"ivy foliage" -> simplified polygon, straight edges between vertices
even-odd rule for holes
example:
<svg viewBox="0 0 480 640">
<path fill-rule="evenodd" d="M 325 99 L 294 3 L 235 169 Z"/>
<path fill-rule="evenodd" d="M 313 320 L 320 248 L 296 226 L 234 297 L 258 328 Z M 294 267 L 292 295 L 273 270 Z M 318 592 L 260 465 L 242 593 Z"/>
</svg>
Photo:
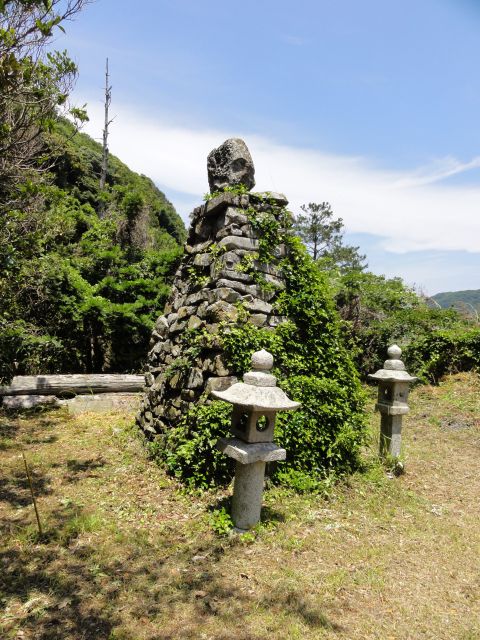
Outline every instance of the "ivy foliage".
<svg viewBox="0 0 480 640">
<path fill-rule="evenodd" d="M 270 465 L 269 474 L 272 480 L 300 489 L 320 486 L 326 475 L 347 473 L 358 466 L 360 448 L 365 439 L 366 429 L 363 409 L 364 397 L 355 368 L 343 341 L 339 318 L 335 308 L 329 284 L 301 243 L 291 232 L 291 214 L 267 200 L 270 206 L 267 211 L 258 212 L 252 208 L 246 211 L 260 238 L 257 260 L 266 264 L 276 262 L 282 270 L 285 287 L 276 297 L 276 312 L 289 319 L 273 330 L 258 328 L 248 321 L 248 312 L 240 313 L 238 322 L 220 325 L 220 338 L 227 363 L 238 377 L 250 369 L 252 353 L 263 348 L 271 352 L 275 362 L 273 371 L 279 384 L 291 398 L 302 403 L 301 408 L 293 413 L 278 413 L 274 440 L 287 450 L 287 462 Z M 172 474 L 189 486 L 205 488 L 228 483 L 233 475 L 232 461 L 215 449 L 218 438 L 229 434 L 231 406 L 204 397 L 203 402 L 190 411 L 179 424 L 158 439 L 158 452 Z M 287 247 L 286 256 L 279 261 L 273 259 L 281 243 Z M 191 332 L 188 338 L 193 345 L 202 344 L 202 335 Z M 252 261 L 244 266 L 244 270 L 254 272 Z"/>
</svg>

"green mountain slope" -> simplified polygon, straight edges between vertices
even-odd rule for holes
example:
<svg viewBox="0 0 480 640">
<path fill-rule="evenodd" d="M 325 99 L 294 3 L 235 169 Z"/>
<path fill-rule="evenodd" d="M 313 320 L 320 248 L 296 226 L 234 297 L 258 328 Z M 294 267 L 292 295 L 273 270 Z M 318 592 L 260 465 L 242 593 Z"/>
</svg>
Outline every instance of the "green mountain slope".
<svg viewBox="0 0 480 640">
<path fill-rule="evenodd" d="M 88 204 L 97 209 L 99 201 L 104 199 L 106 206 L 117 203 L 122 196 L 133 191 L 140 194 L 149 210 L 149 226 L 167 232 L 182 245 L 186 238 L 186 231 L 182 220 L 164 194 L 156 187 L 151 179 L 132 171 L 114 155 L 109 155 L 107 179 L 107 190 L 101 193 L 99 183 L 102 154 L 102 146 L 85 133 L 75 132 L 74 128 L 67 120 L 62 120 L 58 124 L 50 142 L 51 149 L 56 151 L 57 155 L 53 169 L 55 184 L 77 198 L 79 202 Z"/>
<path fill-rule="evenodd" d="M 438 302 L 442 308 L 454 307 L 456 303 L 463 303 L 467 305 L 471 305 L 477 309 L 480 309 L 480 289 L 475 290 L 469 290 L 449 292 L 441 292 L 431 297 Z"/>
</svg>

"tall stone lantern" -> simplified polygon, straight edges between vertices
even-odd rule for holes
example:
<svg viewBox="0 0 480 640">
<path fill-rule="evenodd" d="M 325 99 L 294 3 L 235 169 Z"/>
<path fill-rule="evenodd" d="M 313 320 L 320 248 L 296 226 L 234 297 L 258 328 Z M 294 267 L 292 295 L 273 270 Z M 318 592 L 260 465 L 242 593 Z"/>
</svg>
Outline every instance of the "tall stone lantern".
<svg viewBox="0 0 480 640">
<path fill-rule="evenodd" d="M 391 345 L 387 351 L 389 358 L 384 363 L 384 368 L 368 376 L 371 380 L 378 381 L 378 400 L 375 408 L 381 413 L 380 441 L 379 445 L 380 455 L 384 456 L 388 454 L 395 458 L 400 457 L 402 423 L 403 415 L 409 412 L 408 399 L 410 384 L 418 378 L 409 375 L 405 369 L 405 365 L 400 358 L 402 351 L 397 345 Z"/>
<path fill-rule="evenodd" d="M 286 451 L 273 442 L 274 429 L 277 411 L 292 410 L 299 408 L 300 403 L 290 400 L 284 392 L 276 386 L 276 378 L 270 372 L 273 365 L 273 356 L 264 349 L 253 354 L 252 359 L 252 370 L 244 374 L 242 382 L 234 384 L 225 391 L 212 391 L 212 395 L 216 398 L 233 404 L 231 427 L 234 438 L 221 438 L 217 444 L 218 449 L 236 461 L 236 468 L 232 504 L 232 517 L 235 527 L 240 530 L 247 530 L 255 526 L 260 519 L 266 462 L 282 460 L 286 459 Z"/>
</svg>

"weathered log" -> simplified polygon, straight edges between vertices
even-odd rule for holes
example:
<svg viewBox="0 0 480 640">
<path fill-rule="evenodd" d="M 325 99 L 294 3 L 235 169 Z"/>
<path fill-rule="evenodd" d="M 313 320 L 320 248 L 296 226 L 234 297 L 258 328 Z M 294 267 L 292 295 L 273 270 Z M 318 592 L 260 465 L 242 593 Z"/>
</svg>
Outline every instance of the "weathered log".
<svg viewBox="0 0 480 640">
<path fill-rule="evenodd" d="M 129 393 L 142 391 L 145 383 L 143 375 L 129 374 L 55 374 L 51 375 L 25 376 L 15 376 L 9 386 L 0 386 L 0 396 L 25 395 L 52 395 L 62 397 L 71 397 L 82 394 L 114 393 L 118 392 Z"/>
</svg>

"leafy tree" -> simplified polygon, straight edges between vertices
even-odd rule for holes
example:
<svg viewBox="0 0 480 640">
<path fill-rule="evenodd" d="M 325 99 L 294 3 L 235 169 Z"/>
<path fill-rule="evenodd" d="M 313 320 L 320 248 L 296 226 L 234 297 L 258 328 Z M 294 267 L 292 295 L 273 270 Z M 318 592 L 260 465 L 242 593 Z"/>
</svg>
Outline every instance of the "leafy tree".
<svg viewBox="0 0 480 640">
<path fill-rule="evenodd" d="M 437 381 L 440 372 L 444 373 L 458 370 L 469 362 L 480 361 L 480 353 L 475 357 L 459 357 L 465 343 L 478 345 L 478 338 L 474 339 L 470 334 L 475 328 L 474 324 L 465 319 L 455 309 L 432 308 L 424 298 L 398 278 L 388 278 L 368 272 L 351 270 L 336 280 L 336 304 L 344 323 L 344 330 L 350 343 L 359 370 L 364 377 L 381 366 L 384 361 L 387 347 L 394 342 L 405 348 L 405 357 L 410 371 L 426 380 Z M 444 344 L 445 348 L 439 365 L 431 362 L 429 355 L 422 366 L 421 361 L 425 356 L 427 344 Z M 448 334 L 448 340 L 443 340 L 443 336 Z"/>
<path fill-rule="evenodd" d="M 118 367 L 122 370 L 135 370 L 148 349 L 148 334 L 168 291 L 167 278 L 179 254 L 178 242 L 185 234 L 183 224 L 171 205 L 147 177 L 135 175 L 116 159 L 112 158 L 105 191 L 99 189 L 101 150 L 89 137 L 76 134 L 76 127 L 59 117 L 67 113 L 78 121 L 87 118 L 84 110 L 69 106 L 68 97 L 78 70 L 66 53 L 48 50 L 56 31 L 81 10 L 89 0 L 0 0 L 0 228 L 0 379 L 7 380 L 16 373 L 34 373 L 60 371 L 100 371 Z M 106 220 L 99 221 L 95 211 L 101 197 Z"/>
<path fill-rule="evenodd" d="M 52 41 L 56 28 L 63 30 L 62 23 L 71 18 L 86 4 L 85 0 L 0 0 L 0 203 L 3 208 L 13 206 L 26 192 L 20 187 L 37 172 L 45 171 L 49 160 L 45 155 L 43 133 L 51 129 L 58 110 L 63 110 L 82 120 L 86 118 L 85 110 L 68 107 L 68 97 L 77 73 L 77 68 L 65 52 L 48 52 L 45 47 Z"/>
<path fill-rule="evenodd" d="M 18 364 L 18 359 L 47 362 L 58 354 L 60 344 L 37 331 L 35 326 L 17 314 L 17 287 L 22 287 L 22 269 L 36 255 L 44 237 L 48 236 L 43 213 L 43 193 L 44 175 L 51 159 L 46 152 L 45 141 L 59 110 L 64 110 L 81 119 L 86 117 L 84 110 L 67 108 L 68 94 L 76 75 L 76 68 L 65 52 L 48 52 L 46 48 L 52 39 L 56 28 L 63 30 L 62 23 L 71 18 L 86 4 L 86 0 L 0 0 L 0 226 L 2 230 L 0 237 L 0 378 L 10 378 Z"/>
<path fill-rule="evenodd" d="M 366 256 L 359 253 L 359 247 L 345 245 L 343 240 L 344 226 L 342 218 L 334 218 L 330 203 L 324 202 L 319 204 L 314 202 L 301 206 L 303 213 L 295 217 L 294 228 L 296 234 L 300 237 L 307 247 L 314 260 L 323 259 L 324 266 L 330 266 L 339 268 L 343 271 L 349 269 L 362 269 L 366 267 L 364 263 Z"/>
</svg>

